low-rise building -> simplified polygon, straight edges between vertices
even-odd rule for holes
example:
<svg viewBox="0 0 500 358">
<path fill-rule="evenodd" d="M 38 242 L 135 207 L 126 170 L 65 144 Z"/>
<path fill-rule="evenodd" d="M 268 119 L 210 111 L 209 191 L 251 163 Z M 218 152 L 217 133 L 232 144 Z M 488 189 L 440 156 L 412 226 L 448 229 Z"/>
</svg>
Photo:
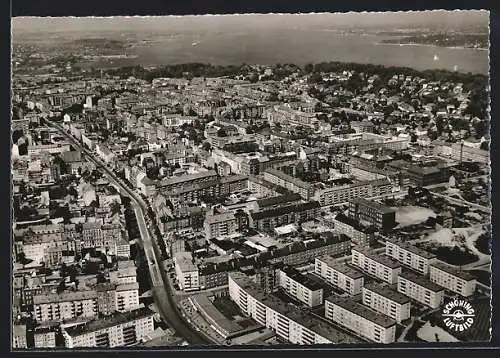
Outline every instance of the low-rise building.
<svg viewBox="0 0 500 358">
<path fill-rule="evenodd" d="M 411 306 L 410 299 L 406 296 L 389 288 L 389 287 L 373 283 L 373 284 L 364 285 L 362 295 L 362 303 L 376 311 L 384 314 L 392 318 L 397 322 L 400 323 L 405 320 L 410 318 L 410 310 Z"/>
<path fill-rule="evenodd" d="M 396 321 L 387 316 L 372 310 L 359 303 L 348 298 L 330 296 L 325 299 L 325 317 L 339 325 L 360 335 L 374 342 L 381 343 L 392 343 L 395 341 Z"/>
<path fill-rule="evenodd" d="M 354 266 L 358 267 L 363 271 L 382 280 L 391 284 L 395 284 L 398 280 L 398 276 L 402 270 L 401 265 L 396 261 L 388 257 L 380 255 L 368 249 L 360 247 L 354 247 L 352 250 L 352 258 L 351 262 Z"/>
<path fill-rule="evenodd" d="M 459 294 L 465 297 L 468 297 L 474 294 L 476 287 L 476 278 L 469 273 L 455 268 L 442 262 L 434 262 L 429 267 L 429 277 L 431 281 L 446 289 Z"/>
<path fill-rule="evenodd" d="M 331 256 L 325 256 L 315 259 L 315 273 L 324 279 L 329 283 L 337 287 L 346 292 L 351 296 L 361 294 L 364 283 L 364 276 L 361 272 L 346 265 L 339 263 Z"/>
<path fill-rule="evenodd" d="M 398 261 L 404 265 L 410 267 L 415 270 L 424 275 L 428 274 L 430 264 L 434 263 L 437 259 L 436 255 L 403 241 L 387 237 L 385 242 L 386 246 L 385 254 L 390 257 Z"/>
<path fill-rule="evenodd" d="M 444 290 L 443 288 L 424 277 L 410 272 L 402 272 L 398 278 L 397 291 L 423 304 L 432 308 L 437 308 L 441 306 L 444 300 Z"/>
<path fill-rule="evenodd" d="M 303 275 L 293 267 L 287 266 L 277 270 L 278 283 L 279 287 L 283 288 L 285 292 L 294 298 L 310 307 L 315 307 L 323 304 L 323 288 L 318 283 Z"/>
</svg>

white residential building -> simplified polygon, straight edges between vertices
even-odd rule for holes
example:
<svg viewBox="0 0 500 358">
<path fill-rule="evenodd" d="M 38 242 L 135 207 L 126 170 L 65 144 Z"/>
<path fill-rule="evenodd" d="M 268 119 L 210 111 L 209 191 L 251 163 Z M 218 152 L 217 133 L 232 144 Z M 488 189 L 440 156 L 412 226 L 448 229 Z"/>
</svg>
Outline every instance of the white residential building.
<svg viewBox="0 0 500 358">
<path fill-rule="evenodd" d="M 339 325 L 360 335 L 374 342 L 381 343 L 392 343 L 395 341 L 396 321 L 385 315 L 376 312 L 351 299 L 331 296 L 325 299 L 325 317 Z"/>
<path fill-rule="evenodd" d="M 401 293 L 423 304 L 432 308 L 437 308 L 441 306 L 444 300 L 444 289 L 426 278 L 410 272 L 402 272 L 399 276 L 397 290 Z"/>
<path fill-rule="evenodd" d="M 350 294 L 351 296 L 361 294 L 364 283 L 364 276 L 361 272 L 346 265 L 339 263 L 331 256 L 323 256 L 323 257 L 315 259 L 315 273 L 331 284 Z"/>
<path fill-rule="evenodd" d="M 384 314 L 392 318 L 397 322 L 400 323 L 405 320 L 410 318 L 410 310 L 411 306 L 410 299 L 406 296 L 389 288 L 389 287 L 380 285 L 373 283 L 375 284 L 370 284 L 363 287 L 362 298 L 362 303 L 376 311 Z"/>
<path fill-rule="evenodd" d="M 193 262 L 193 258 L 190 252 L 179 252 L 174 255 L 174 265 L 177 279 L 180 289 L 187 291 L 196 290 L 200 288 L 199 281 L 199 271 L 197 266 Z"/>
<path fill-rule="evenodd" d="M 324 344 L 328 343 L 345 344 L 360 343 L 360 340 L 328 324 L 298 308 L 288 304 L 275 296 L 267 294 L 259 287 L 247 276 L 239 272 L 230 272 L 228 281 L 230 297 L 238 306 L 244 315 L 251 317 L 260 324 L 275 331 L 278 336 L 293 344 Z"/>
<path fill-rule="evenodd" d="M 476 278 L 469 273 L 464 271 L 462 271 L 441 262 L 437 262 L 430 265 L 429 273 L 430 281 L 431 281 L 446 289 L 466 297 L 473 295 L 476 289 Z"/>
<path fill-rule="evenodd" d="M 34 348 L 56 348 L 56 330 L 51 327 L 36 327 L 34 333 Z"/>
<path fill-rule="evenodd" d="M 130 311 L 139 308 L 139 295 L 138 291 L 139 289 L 139 285 L 136 281 L 132 283 L 126 283 L 117 285 L 115 290 L 116 308 L 117 311 L 120 312 Z"/>
<path fill-rule="evenodd" d="M 352 258 L 351 262 L 354 266 L 358 267 L 363 271 L 384 281 L 393 284 L 397 282 L 399 273 L 401 273 L 402 269 L 400 264 L 392 259 L 391 258 L 374 253 L 372 250 L 364 248 L 358 246 L 352 249 Z"/>
<path fill-rule="evenodd" d="M 419 272 L 425 275 L 428 274 L 430 264 L 434 263 L 437 259 L 436 255 L 405 242 L 393 239 L 386 238 L 386 249 L 385 251 L 386 255 Z"/>
<path fill-rule="evenodd" d="M 97 292 L 92 290 L 93 291 L 81 291 L 61 293 L 47 294 L 34 296 L 33 300 L 35 317 L 38 322 L 65 320 L 80 317 L 86 317 L 91 318 L 96 316 L 98 311 Z"/>
<path fill-rule="evenodd" d="M 283 288 L 287 294 L 310 307 L 315 307 L 323 304 L 323 288 L 318 283 L 303 275 L 292 267 L 287 266 L 278 270 L 277 269 L 278 283 L 279 287 Z"/>
<path fill-rule="evenodd" d="M 62 334 L 64 338 L 66 348 L 86 347 L 99 348 L 109 348 L 127 346 L 131 346 L 146 340 L 154 330 L 154 324 L 153 320 L 154 312 L 147 308 L 140 308 L 133 311 L 122 313 L 115 313 L 112 316 L 78 325 L 74 325 L 63 329 Z"/>
</svg>

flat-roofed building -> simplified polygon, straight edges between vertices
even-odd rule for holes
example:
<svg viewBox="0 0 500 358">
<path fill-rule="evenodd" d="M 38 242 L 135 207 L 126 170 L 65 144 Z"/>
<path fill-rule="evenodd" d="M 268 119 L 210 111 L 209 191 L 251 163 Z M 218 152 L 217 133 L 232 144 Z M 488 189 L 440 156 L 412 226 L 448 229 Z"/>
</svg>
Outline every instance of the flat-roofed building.
<svg viewBox="0 0 500 358">
<path fill-rule="evenodd" d="M 209 239 L 234 234 L 238 228 L 237 220 L 233 212 L 226 212 L 219 214 L 210 214 L 206 216 L 204 224 L 206 238 Z"/>
<path fill-rule="evenodd" d="M 304 199 L 309 200 L 313 196 L 315 191 L 314 186 L 310 183 L 304 182 L 297 178 L 291 176 L 277 169 L 269 168 L 264 173 L 264 179 L 276 185 L 280 186 L 300 195 Z"/>
<path fill-rule="evenodd" d="M 34 330 L 34 348 L 56 348 L 56 327 L 36 327 Z"/>
<path fill-rule="evenodd" d="M 116 307 L 116 311 L 121 312 L 130 311 L 139 308 L 139 284 L 136 282 L 132 282 L 130 283 L 123 283 L 116 286 L 115 291 Z"/>
<path fill-rule="evenodd" d="M 397 322 L 400 323 L 405 320 L 410 318 L 410 310 L 411 306 L 410 299 L 406 296 L 389 288 L 388 286 L 384 286 L 374 283 L 363 286 L 362 303 L 376 311 L 384 314 L 392 318 Z"/>
<path fill-rule="evenodd" d="M 154 330 L 154 324 L 153 320 L 154 312 L 147 308 L 143 307 L 136 310 L 123 313 L 116 313 L 109 317 L 80 324 L 75 325 L 62 329 L 62 334 L 64 338 L 66 348 L 86 347 L 101 348 L 110 348 L 134 345 L 141 342 L 151 335 Z"/>
<path fill-rule="evenodd" d="M 349 203 L 349 216 L 359 222 L 383 230 L 391 230 L 395 225 L 395 210 L 386 206 L 370 200 L 365 199 L 362 197 L 353 198 Z"/>
<path fill-rule="evenodd" d="M 27 348 L 27 344 L 26 325 L 24 324 L 15 324 L 14 322 L 12 332 L 12 348 L 15 349 L 23 349 Z"/>
<path fill-rule="evenodd" d="M 473 295 L 476 289 L 476 278 L 469 273 L 455 268 L 442 262 L 435 262 L 429 266 L 429 277 L 431 281 L 448 290 L 459 294 L 465 297 Z"/>
<path fill-rule="evenodd" d="M 302 275 L 299 271 L 294 268 L 289 266 L 286 266 L 277 270 L 278 278 L 278 285 L 285 290 L 285 292 L 294 298 L 310 307 L 315 307 L 323 304 L 323 288 L 316 282 L 306 276 Z"/>
<path fill-rule="evenodd" d="M 357 302 L 349 298 L 344 298 L 331 296 L 325 299 L 325 317 L 339 325 L 360 335 L 374 342 L 381 343 L 393 343 L 395 340 L 396 326 L 396 321 L 386 315 L 376 312 Z"/>
<path fill-rule="evenodd" d="M 342 213 L 340 213 L 334 218 L 333 222 L 334 226 L 333 230 L 338 233 L 346 235 L 351 238 L 352 242 L 356 245 L 363 246 L 370 246 L 374 240 L 374 234 L 376 231 L 376 229 L 372 227 L 367 227 L 363 225 L 357 221 L 347 216 Z"/>
<path fill-rule="evenodd" d="M 402 270 L 401 265 L 396 261 L 388 257 L 380 255 L 368 249 L 359 246 L 352 248 L 352 257 L 351 262 L 354 266 L 358 267 L 363 271 L 382 280 L 391 284 L 395 284 L 398 280 L 398 276 Z"/>
<path fill-rule="evenodd" d="M 361 340 L 338 329 L 296 307 L 289 304 L 270 294 L 269 295 L 247 276 L 239 272 L 231 272 L 229 275 L 229 293 L 230 297 L 238 306 L 243 314 L 252 318 L 258 323 L 273 330 L 281 338 L 293 344 L 326 344 L 330 343 L 341 344 L 346 344 L 361 343 Z"/>
<path fill-rule="evenodd" d="M 410 272 L 402 272 L 398 278 L 397 291 L 423 304 L 432 308 L 437 308 L 441 306 L 444 301 L 444 290 L 443 288 L 424 277 Z"/>
<path fill-rule="evenodd" d="M 193 258 L 191 252 L 177 252 L 174 257 L 174 265 L 178 283 L 180 288 L 185 291 L 196 290 L 200 288 L 199 277 L 199 271 L 197 266 L 193 262 Z"/>
<path fill-rule="evenodd" d="M 424 275 L 428 274 L 429 270 L 429 265 L 437 261 L 436 255 L 403 241 L 390 238 L 386 238 L 386 247 L 385 254 L 390 257 L 415 270 Z"/>
<path fill-rule="evenodd" d="M 361 294 L 364 283 L 364 275 L 359 271 L 344 264 L 338 263 L 332 256 L 324 256 L 315 259 L 315 273 L 334 286 L 337 287 L 346 292 L 351 296 Z"/>
<path fill-rule="evenodd" d="M 86 317 L 91 318 L 96 316 L 98 312 L 97 292 L 93 290 L 91 291 L 82 291 L 48 294 L 34 296 L 33 300 L 35 316 L 38 322 L 62 320 L 70 319 L 78 317 Z"/>
</svg>

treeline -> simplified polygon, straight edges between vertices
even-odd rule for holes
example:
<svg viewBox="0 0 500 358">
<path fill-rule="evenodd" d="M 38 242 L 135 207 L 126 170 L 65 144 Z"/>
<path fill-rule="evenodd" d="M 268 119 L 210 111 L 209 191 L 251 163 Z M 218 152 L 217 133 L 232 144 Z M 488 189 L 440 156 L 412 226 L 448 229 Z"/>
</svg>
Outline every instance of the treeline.
<svg viewBox="0 0 500 358">
<path fill-rule="evenodd" d="M 448 47 L 453 46 L 457 47 L 461 46 L 466 47 L 473 47 L 475 44 L 481 48 L 488 48 L 488 34 L 462 34 L 441 33 L 437 34 L 433 34 L 429 35 L 425 34 L 419 35 L 405 36 L 401 38 L 393 39 L 386 39 L 382 40 L 383 43 L 408 44 L 417 44 L 432 45 L 442 47 Z"/>
</svg>

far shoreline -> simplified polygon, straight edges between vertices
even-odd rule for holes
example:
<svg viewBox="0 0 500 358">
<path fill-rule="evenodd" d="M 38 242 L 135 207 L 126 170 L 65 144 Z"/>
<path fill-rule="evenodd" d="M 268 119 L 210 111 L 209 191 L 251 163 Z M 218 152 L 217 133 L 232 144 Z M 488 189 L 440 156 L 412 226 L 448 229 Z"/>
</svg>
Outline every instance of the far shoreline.
<svg viewBox="0 0 500 358">
<path fill-rule="evenodd" d="M 441 48 L 445 49 L 464 50 L 474 50 L 485 51 L 489 51 L 489 48 L 477 48 L 458 46 L 441 46 L 429 44 L 409 43 L 394 43 L 380 42 L 376 42 L 375 45 L 381 45 L 402 46 L 413 46 L 430 47 L 438 49 Z"/>
</svg>

